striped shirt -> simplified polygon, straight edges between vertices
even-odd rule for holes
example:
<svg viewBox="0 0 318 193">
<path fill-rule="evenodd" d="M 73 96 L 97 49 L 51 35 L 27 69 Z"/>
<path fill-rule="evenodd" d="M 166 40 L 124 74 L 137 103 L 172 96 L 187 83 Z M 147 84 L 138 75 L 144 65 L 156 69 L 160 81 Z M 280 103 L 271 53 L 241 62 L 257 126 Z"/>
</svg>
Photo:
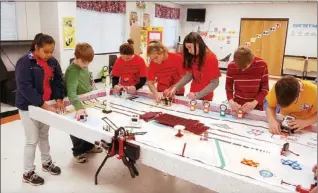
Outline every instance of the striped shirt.
<svg viewBox="0 0 318 193">
<path fill-rule="evenodd" d="M 268 70 L 266 62 L 260 58 L 254 57 L 252 64 L 248 69 L 242 70 L 237 67 L 234 61 L 233 61 L 228 65 L 226 77 L 226 88 L 227 99 L 230 100 L 232 99 L 239 104 L 243 106 L 246 102 L 250 102 L 254 100 L 258 100 L 258 105 L 254 108 L 258 110 L 263 110 L 264 100 L 269 90 L 268 79 Z"/>
</svg>

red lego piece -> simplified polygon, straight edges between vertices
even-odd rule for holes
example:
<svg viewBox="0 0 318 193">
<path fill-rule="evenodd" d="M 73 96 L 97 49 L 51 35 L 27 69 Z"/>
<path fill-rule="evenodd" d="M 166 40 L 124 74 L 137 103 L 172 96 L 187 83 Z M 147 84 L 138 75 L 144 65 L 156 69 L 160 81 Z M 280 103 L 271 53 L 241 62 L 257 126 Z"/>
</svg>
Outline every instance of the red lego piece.
<svg viewBox="0 0 318 193">
<path fill-rule="evenodd" d="M 309 190 L 308 189 L 304 189 L 301 185 L 297 185 L 296 187 L 296 191 L 302 193 L 309 193 Z"/>
<path fill-rule="evenodd" d="M 180 132 L 182 131 L 179 129 L 177 134 L 174 136 L 178 137 L 182 137 L 184 135 Z"/>
<path fill-rule="evenodd" d="M 118 138 L 119 146 L 119 150 L 117 159 L 122 159 L 124 156 L 124 146 L 125 138 L 124 137 L 120 137 Z"/>
</svg>

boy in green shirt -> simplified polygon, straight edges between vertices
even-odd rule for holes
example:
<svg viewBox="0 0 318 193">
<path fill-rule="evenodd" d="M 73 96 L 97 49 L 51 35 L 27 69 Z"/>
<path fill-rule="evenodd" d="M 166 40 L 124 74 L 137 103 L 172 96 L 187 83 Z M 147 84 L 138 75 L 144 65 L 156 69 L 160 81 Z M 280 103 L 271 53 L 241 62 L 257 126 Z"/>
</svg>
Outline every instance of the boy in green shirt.
<svg viewBox="0 0 318 193">
<path fill-rule="evenodd" d="M 78 95 L 84 94 L 92 91 L 92 87 L 90 81 L 90 77 L 88 69 L 88 66 L 91 62 L 93 60 L 94 54 L 93 48 L 87 43 L 80 43 L 76 45 L 75 52 L 75 58 L 71 65 L 67 69 L 65 75 L 65 80 L 67 95 L 70 101 L 76 110 L 76 115 L 75 117 L 78 121 L 82 115 L 86 117 L 87 115 L 83 105 Z M 73 149 L 72 147 L 73 154 L 79 163 L 83 163 L 86 162 L 85 153 L 98 153 L 102 152 L 102 148 L 98 147 L 91 143 L 84 140 L 71 135 L 71 139 L 73 144 Z"/>
</svg>

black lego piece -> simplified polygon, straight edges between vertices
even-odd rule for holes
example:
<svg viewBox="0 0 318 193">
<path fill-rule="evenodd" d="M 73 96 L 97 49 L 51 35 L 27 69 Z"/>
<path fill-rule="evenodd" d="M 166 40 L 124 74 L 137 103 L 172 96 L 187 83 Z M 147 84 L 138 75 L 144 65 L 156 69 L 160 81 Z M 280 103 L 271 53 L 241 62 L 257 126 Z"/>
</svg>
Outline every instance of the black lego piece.
<svg viewBox="0 0 318 193">
<path fill-rule="evenodd" d="M 119 127 L 115 132 L 115 134 L 110 143 L 105 142 L 107 141 L 101 140 L 101 145 L 107 152 L 107 154 L 103 161 L 98 169 L 95 174 L 95 185 L 97 185 L 97 178 L 100 171 L 106 162 L 109 157 L 112 157 L 116 155 L 120 155 L 117 158 L 122 160 L 123 164 L 128 167 L 129 170 L 132 178 L 135 178 L 135 176 L 139 176 L 139 172 L 135 166 L 136 161 L 139 159 L 140 155 L 140 146 L 131 143 L 127 141 L 126 142 L 126 137 L 129 137 L 129 132 L 125 131 L 124 127 Z"/>
</svg>

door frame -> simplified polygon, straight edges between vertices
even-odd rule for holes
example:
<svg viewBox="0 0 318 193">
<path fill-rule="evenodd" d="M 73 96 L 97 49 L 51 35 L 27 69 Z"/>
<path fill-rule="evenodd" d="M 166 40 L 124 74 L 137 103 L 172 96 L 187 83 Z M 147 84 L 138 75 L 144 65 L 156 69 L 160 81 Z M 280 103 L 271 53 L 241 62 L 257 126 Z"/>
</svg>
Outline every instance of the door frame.
<svg viewBox="0 0 318 193">
<path fill-rule="evenodd" d="M 238 43 L 238 47 L 240 46 L 241 34 L 242 21 L 251 20 L 268 21 L 287 21 L 286 33 L 285 38 L 285 42 L 282 61 L 281 67 L 282 65 L 280 76 L 284 75 L 283 74 L 283 68 L 285 53 L 286 46 L 288 34 L 289 20 L 289 18 L 241 18 L 240 23 L 239 39 Z"/>
</svg>

